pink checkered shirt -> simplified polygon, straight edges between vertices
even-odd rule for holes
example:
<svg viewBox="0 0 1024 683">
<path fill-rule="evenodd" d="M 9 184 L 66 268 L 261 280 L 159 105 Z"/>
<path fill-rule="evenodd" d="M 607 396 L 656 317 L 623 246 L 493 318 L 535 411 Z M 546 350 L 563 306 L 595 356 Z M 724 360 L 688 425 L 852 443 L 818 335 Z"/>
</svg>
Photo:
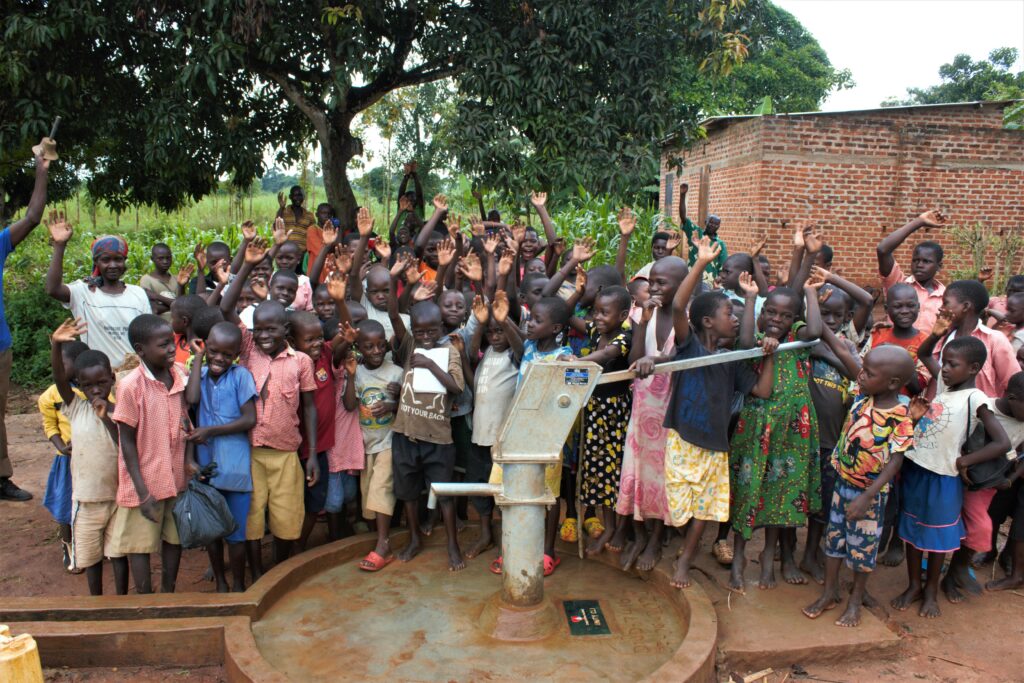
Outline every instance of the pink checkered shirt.
<svg viewBox="0 0 1024 683">
<path fill-rule="evenodd" d="M 359 422 L 359 410 L 349 411 L 344 408 L 343 398 L 347 382 L 355 379 L 348 378 L 346 369 L 342 367 L 335 370 L 336 384 L 335 441 L 334 445 L 327 453 L 329 468 L 330 473 L 351 470 L 363 470 L 365 465 L 365 455 L 361 429 Z"/>
<path fill-rule="evenodd" d="M 145 364 L 141 364 L 119 381 L 116 387 L 116 402 L 112 420 L 136 429 L 136 445 L 141 476 L 152 498 L 158 501 L 174 497 L 186 488 L 185 464 L 185 440 L 181 422 L 186 413 L 184 397 L 187 375 L 183 366 L 176 363 L 171 370 L 173 384 L 170 389 L 154 377 Z M 141 501 L 125 465 L 123 451 L 119 445 L 117 505 L 121 507 L 137 508 Z"/>
<path fill-rule="evenodd" d="M 301 443 L 300 410 L 301 401 L 300 392 L 313 392 L 316 388 L 313 363 L 307 355 L 295 351 L 289 346 L 275 357 L 270 357 L 254 344 L 252 333 L 240 324 L 243 338 L 239 362 L 252 373 L 257 387 L 256 410 L 257 422 L 250 435 L 252 446 L 269 448 L 284 451 L 297 451 Z"/>
</svg>

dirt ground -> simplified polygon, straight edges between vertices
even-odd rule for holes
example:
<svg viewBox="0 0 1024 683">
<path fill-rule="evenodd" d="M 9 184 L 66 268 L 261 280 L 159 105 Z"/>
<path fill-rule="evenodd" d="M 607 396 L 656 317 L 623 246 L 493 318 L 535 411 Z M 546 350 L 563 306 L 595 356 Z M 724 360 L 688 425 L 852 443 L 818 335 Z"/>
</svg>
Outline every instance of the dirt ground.
<svg viewBox="0 0 1024 683">
<path fill-rule="evenodd" d="M 883 661 L 859 660 L 830 665 L 808 663 L 773 673 L 761 680 L 772 683 L 788 680 L 824 681 L 833 683 L 914 680 L 930 682 L 963 681 L 1024 681 L 1024 591 L 990 593 L 957 606 L 942 600 L 943 617 L 935 620 L 920 619 L 914 609 L 901 613 L 888 608 L 888 601 L 905 588 L 905 567 L 882 568 L 872 576 L 869 589 L 886 607 L 872 611 L 905 641 L 900 657 Z M 50 444 L 44 439 L 33 398 L 27 394 L 16 402 L 27 414 L 8 416 L 7 426 L 11 457 L 15 468 L 15 481 L 36 496 L 28 503 L 0 502 L 0 597 L 79 595 L 86 594 L 85 577 L 68 574 L 63 568 L 56 529 L 41 502 L 53 453 Z M 47 681 L 139 681 L 145 683 L 160 681 L 196 681 L 208 683 L 225 679 L 220 667 L 185 668 L 122 668 L 114 669 L 46 670 Z M 203 550 L 185 550 L 177 583 L 179 591 L 213 592 L 215 586 L 202 578 L 208 564 Z M 702 562 L 707 569 L 704 583 L 718 610 L 723 600 L 715 584 L 725 584 L 727 571 Z M 792 606 L 792 620 L 804 619 L 798 608 L 817 597 L 818 585 L 802 587 L 801 602 Z M 159 582 L 159 557 L 153 556 L 154 584 Z M 989 567 L 979 571 L 979 580 L 987 580 L 993 570 Z M 757 565 L 752 561 L 747 571 L 748 580 L 756 576 Z M 113 593 L 110 571 L 105 576 L 106 591 Z M 674 554 L 674 547 L 668 548 L 663 561 L 667 565 Z M 835 628 L 827 617 L 821 618 L 821 628 Z M 759 549 L 753 543 L 747 554 L 752 560 Z M 318 543 L 322 531 L 316 530 L 312 544 Z M 720 680 L 727 680 L 729 671 L 720 671 Z"/>
</svg>

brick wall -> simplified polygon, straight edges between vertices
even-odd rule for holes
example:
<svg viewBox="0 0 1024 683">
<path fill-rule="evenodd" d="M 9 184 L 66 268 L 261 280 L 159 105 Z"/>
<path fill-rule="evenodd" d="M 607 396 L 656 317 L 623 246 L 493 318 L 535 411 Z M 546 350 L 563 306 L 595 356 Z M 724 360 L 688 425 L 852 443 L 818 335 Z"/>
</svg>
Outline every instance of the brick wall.
<svg viewBox="0 0 1024 683">
<path fill-rule="evenodd" d="M 660 201 L 664 211 L 678 221 L 679 181 L 688 182 L 687 215 L 696 221 L 702 167 L 710 168 L 708 210 L 722 218 L 721 235 L 732 253 L 748 250 L 759 235 L 769 235 L 766 251 L 775 273 L 787 269 L 794 225 L 815 220 L 824 228 L 826 240 L 835 250 L 835 267 L 860 284 L 877 284 L 876 243 L 886 234 L 928 208 L 940 208 L 954 225 L 981 222 L 995 229 L 1024 232 L 1024 132 L 1002 129 L 1002 106 L 952 106 L 871 110 L 862 112 L 759 117 L 711 122 L 707 137 L 685 151 L 666 150 L 662 160 Z M 940 230 L 921 231 L 895 254 L 900 264 L 908 264 L 912 245 L 929 238 L 941 242 L 947 252 L 946 269 L 968 266 L 963 250 Z M 666 179 L 670 173 L 675 184 L 666 207 Z M 684 165 L 680 173 L 669 166 L 669 161 L 680 157 Z"/>
</svg>

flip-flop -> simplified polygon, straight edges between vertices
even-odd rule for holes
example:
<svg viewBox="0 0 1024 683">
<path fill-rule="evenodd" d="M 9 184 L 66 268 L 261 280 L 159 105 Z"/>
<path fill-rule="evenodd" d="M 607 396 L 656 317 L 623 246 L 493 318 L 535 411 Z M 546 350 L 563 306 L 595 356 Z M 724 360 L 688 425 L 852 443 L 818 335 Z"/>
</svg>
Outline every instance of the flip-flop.
<svg viewBox="0 0 1024 683">
<path fill-rule="evenodd" d="M 561 563 L 561 559 L 556 556 L 553 558 L 545 553 L 544 558 L 544 577 L 550 576 Z"/>
<path fill-rule="evenodd" d="M 500 575 L 503 570 L 503 557 L 499 556 L 499 557 L 492 561 L 489 566 L 489 569 L 492 573 Z"/>
<path fill-rule="evenodd" d="M 360 570 L 371 572 L 375 572 L 384 568 L 394 561 L 395 556 L 391 555 L 385 558 L 372 550 L 358 565 Z"/>
<path fill-rule="evenodd" d="M 605 530 L 603 523 L 596 517 L 592 517 L 585 520 L 583 526 L 585 531 L 589 537 L 595 539 L 601 536 Z"/>
</svg>

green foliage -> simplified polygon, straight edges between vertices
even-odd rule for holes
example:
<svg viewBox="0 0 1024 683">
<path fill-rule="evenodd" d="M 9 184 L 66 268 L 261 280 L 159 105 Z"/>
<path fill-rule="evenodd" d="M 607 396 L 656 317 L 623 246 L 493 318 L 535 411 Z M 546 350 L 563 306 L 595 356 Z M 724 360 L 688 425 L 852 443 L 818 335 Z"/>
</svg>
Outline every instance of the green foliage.
<svg viewBox="0 0 1024 683">
<path fill-rule="evenodd" d="M 939 70 L 941 84 L 925 88 L 907 88 L 908 97 L 904 99 L 893 97 L 882 102 L 882 106 L 897 106 L 979 101 L 994 101 L 1024 98 L 1024 71 L 1011 71 L 1019 56 L 1017 48 L 1002 47 L 991 51 L 987 59 L 975 61 L 967 54 L 957 54 L 951 63 L 943 64 Z M 1024 107 L 1018 104 L 1008 108 L 1004 114 L 1004 122 L 1008 128 L 1019 128 L 1024 117 Z"/>
<path fill-rule="evenodd" d="M 1019 227 L 1015 229 L 995 231 L 990 226 L 977 222 L 970 225 L 952 226 L 946 229 L 957 246 L 957 253 L 968 255 L 969 262 L 966 266 L 952 271 L 950 276 L 956 279 L 977 279 L 983 268 L 992 269 L 992 279 L 987 283 L 992 294 L 1002 294 L 1005 290 L 1006 281 L 1013 275 L 1024 271 L 1024 234 Z"/>
<path fill-rule="evenodd" d="M 13 336 L 12 353 L 14 360 L 11 373 L 11 382 L 18 385 L 36 388 L 48 385 L 51 380 L 49 335 L 68 315 L 68 311 L 46 294 L 37 279 L 34 286 L 12 291 L 6 282 L 4 302 L 7 320 Z M 7 265 L 10 269 L 10 259 Z"/>
</svg>

